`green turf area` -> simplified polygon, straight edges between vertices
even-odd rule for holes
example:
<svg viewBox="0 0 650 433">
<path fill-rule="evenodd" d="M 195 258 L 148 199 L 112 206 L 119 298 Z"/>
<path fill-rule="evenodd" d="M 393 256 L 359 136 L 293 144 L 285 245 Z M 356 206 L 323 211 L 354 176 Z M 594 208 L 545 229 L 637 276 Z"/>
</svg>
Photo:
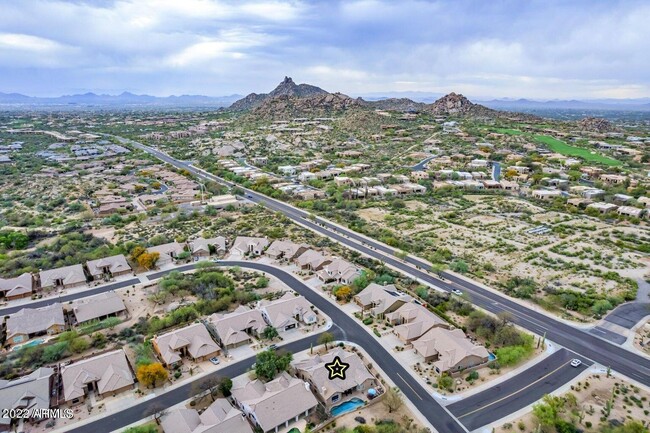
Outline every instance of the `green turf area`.
<svg viewBox="0 0 650 433">
<path fill-rule="evenodd" d="M 522 135 L 525 133 L 519 130 L 502 128 L 495 128 L 494 131 L 495 132 L 503 134 L 514 135 Z"/>
<path fill-rule="evenodd" d="M 622 165 L 622 162 L 602 155 L 597 153 L 593 153 L 589 150 L 584 148 L 572 146 L 562 141 L 549 136 L 541 135 L 534 135 L 533 138 L 537 141 L 546 145 L 553 151 L 568 156 L 574 156 L 582 158 L 586 161 L 600 163 L 611 166 L 615 166 Z"/>
</svg>

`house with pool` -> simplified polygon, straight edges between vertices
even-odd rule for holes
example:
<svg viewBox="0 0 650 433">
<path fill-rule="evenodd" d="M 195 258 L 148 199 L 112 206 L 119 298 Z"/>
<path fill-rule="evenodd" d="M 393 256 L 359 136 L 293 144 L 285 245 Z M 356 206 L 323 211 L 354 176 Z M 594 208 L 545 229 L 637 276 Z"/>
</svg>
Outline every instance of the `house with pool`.
<svg viewBox="0 0 650 433">
<path fill-rule="evenodd" d="M 6 340 L 7 344 L 12 345 L 21 344 L 36 336 L 45 335 L 54 335 L 63 332 L 66 327 L 63 308 L 60 303 L 54 303 L 48 306 L 33 309 L 29 308 L 25 308 L 13 314 L 9 315 L 6 321 Z"/>
<path fill-rule="evenodd" d="M 340 348 L 336 348 L 324 355 L 317 355 L 304 360 L 293 362 L 292 366 L 295 371 L 296 376 L 308 383 L 317 397 L 329 410 L 347 400 L 353 400 L 361 405 L 369 392 L 374 395 L 370 390 L 374 390 L 377 385 L 378 381 L 368 369 L 359 355 L 355 353 L 346 351 Z M 325 365 L 332 362 L 338 356 L 342 362 L 349 365 L 345 373 L 345 379 L 329 380 L 329 372 Z"/>
</svg>

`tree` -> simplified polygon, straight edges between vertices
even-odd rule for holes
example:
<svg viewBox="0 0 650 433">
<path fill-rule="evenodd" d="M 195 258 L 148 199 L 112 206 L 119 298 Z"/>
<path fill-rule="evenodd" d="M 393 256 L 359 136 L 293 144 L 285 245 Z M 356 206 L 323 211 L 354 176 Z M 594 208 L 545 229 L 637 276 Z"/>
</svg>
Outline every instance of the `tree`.
<svg viewBox="0 0 650 433">
<path fill-rule="evenodd" d="M 347 302 L 350 298 L 352 294 L 352 290 L 350 286 L 345 285 L 338 288 L 335 293 L 336 298 L 340 301 L 345 301 Z"/>
<path fill-rule="evenodd" d="M 454 381 L 452 377 L 447 374 L 443 374 L 438 377 L 437 384 L 439 389 L 444 389 L 449 390 L 453 387 Z"/>
<path fill-rule="evenodd" d="M 444 264 L 440 263 L 433 263 L 431 267 L 431 271 L 435 274 L 439 276 L 441 276 L 442 272 L 444 271 L 446 267 Z"/>
<path fill-rule="evenodd" d="M 147 387 L 155 387 L 156 383 L 160 381 L 167 380 L 168 376 L 167 370 L 159 363 L 148 364 L 139 366 L 136 374 L 138 381 Z"/>
<path fill-rule="evenodd" d="M 153 269 L 155 265 L 159 258 L 160 254 L 157 252 L 150 253 L 144 252 L 138 256 L 136 260 L 141 267 L 148 270 Z"/>
<path fill-rule="evenodd" d="M 468 266 L 466 262 L 462 260 L 458 259 L 451 262 L 450 267 L 451 270 L 459 273 L 464 274 L 468 272 Z"/>
<path fill-rule="evenodd" d="M 145 253 L 146 249 L 144 247 L 140 246 L 137 246 L 132 249 L 130 256 L 132 260 L 137 261 L 137 259 L 141 254 Z"/>
<path fill-rule="evenodd" d="M 271 340 L 278 337 L 279 335 L 277 329 L 274 327 L 269 325 L 262 331 L 262 335 L 265 339 L 270 340 Z"/>
<path fill-rule="evenodd" d="M 222 393 L 224 397 L 228 397 L 231 395 L 231 391 L 233 384 L 232 380 L 230 378 L 226 377 L 221 380 L 221 381 L 219 385 L 219 389 L 221 393 Z"/>
<path fill-rule="evenodd" d="M 219 386 L 219 380 L 215 377 L 208 377 L 208 378 L 194 383 L 192 387 L 192 395 L 199 395 L 201 396 L 209 394 L 214 403 L 214 395 Z"/>
<path fill-rule="evenodd" d="M 328 348 L 328 344 L 333 342 L 334 341 L 334 337 L 331 333 L 327 332 L 323 332 L 319 337 L 318 339 L 318 343 L 324 345 L 326 351 Z"/>
<path fill-rule="evenodd" d="M 563 407 L 565 403 L 563 398 L 548 395 L 544 395 L 542 402 L 533 406 L 533 413 L 534 415 L 542 425 L 549 426 L 555 426 L 560 418 L 560 414 L 563 410 Z"/>
<path fill-rule="evenodd" d="M 68 346 L 70 350 L 74 353 L 80 353 L 87 349 L 89 347 L 89 343 L 88 342 L 85 338 L 81 337 L 77 337 L 70 341 Z"/>
<path fill-rule="evenodd" d="M 382 402 L 388 410 L 389 413 L 399 410 L 404 403 L 402 395 L 399 389 L 395 387 L 387 388 L 385 397 Z"/>
<path fill-rule="evenodd" d="M 272 380 L 278 372 L 287 370 L 293 357 L 291 353 L 287 353 L 283 355 L 279 355 L 275 350 L 269 349 L 257 354 L 255 368 L 256 375 L 260 378 L 268 380 Z"/>
</svg>

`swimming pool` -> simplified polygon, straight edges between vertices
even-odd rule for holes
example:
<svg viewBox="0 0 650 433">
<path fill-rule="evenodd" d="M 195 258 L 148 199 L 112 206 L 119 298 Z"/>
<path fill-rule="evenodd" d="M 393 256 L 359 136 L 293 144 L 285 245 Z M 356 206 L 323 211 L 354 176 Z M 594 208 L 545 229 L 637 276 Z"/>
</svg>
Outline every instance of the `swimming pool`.
<svg viewBox="0 0 650 433">
<path fill-rule="evenodd" d="M 488 362 L 489 361 L 493 361 L 497 359 L 496 355 L 491 352 L 489 352 Z"/>
<path fill-rule="evenodd" d="M 21 348 L 26 347 L 30 347 L 42 344 L 44 341 L 44 339 L 36 339 L 27 343 L 17 346 L 16 346 L 11 350 L 14 351 L 18 350 Z"/>
<path fill-rule="evenodd" d="M 330 411 L 331 415 L 335 417 L 352 411 L 359 407 L 363 406 L 365 404 L 363 400 L 355 397 L 347 401 L 333 407 Z"/>
</svg>

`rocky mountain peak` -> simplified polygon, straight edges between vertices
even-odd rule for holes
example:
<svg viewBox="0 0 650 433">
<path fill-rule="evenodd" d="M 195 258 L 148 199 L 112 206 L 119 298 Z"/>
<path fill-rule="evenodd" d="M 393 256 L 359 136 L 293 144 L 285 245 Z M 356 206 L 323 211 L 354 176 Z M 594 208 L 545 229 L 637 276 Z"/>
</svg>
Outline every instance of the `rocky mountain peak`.
<svg viewBox="0 0 650 433">
<path fill-rule="evenodd" d="M 272 99 L 280 97 L 284 97 L 305 98 L 321 94 L 329 94 L 328 92 L 318 87 L 307 84 L 296 84 L 291 77 L 285 76 L 285 78 L 281 81 L 277 87 L 267 94 L 250 94 L 232 104 L 231 109 L 237 111 L 246 111 L 255 108 Z"/>
<path fill-rule="evenodd" d="M 581 130 L 595 132 L 609 132 L 614 130 L 614 126 L 607 120 L 602 118 L 590 117 L 586 117 L 577 122 L 578 126 Z"/>
</svg>

